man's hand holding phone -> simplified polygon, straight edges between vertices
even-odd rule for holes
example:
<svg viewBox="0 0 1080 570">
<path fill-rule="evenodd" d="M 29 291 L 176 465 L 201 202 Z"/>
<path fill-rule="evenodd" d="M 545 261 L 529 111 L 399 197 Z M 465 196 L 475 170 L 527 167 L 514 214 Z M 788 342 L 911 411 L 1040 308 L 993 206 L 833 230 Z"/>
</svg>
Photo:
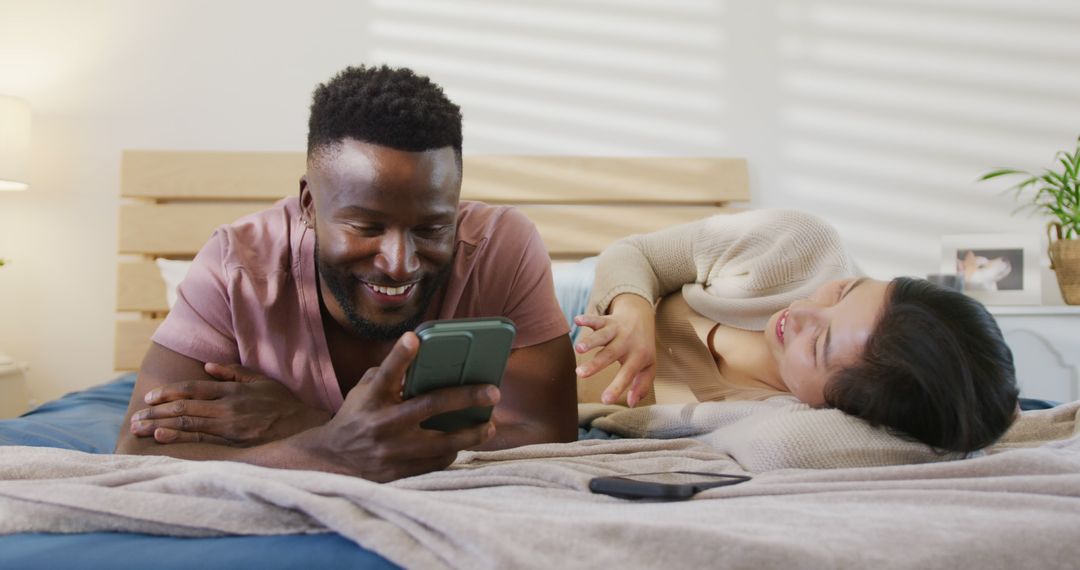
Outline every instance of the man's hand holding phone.
<svg viewBox="0 0 1080 570">
<path fill-rule="evenodd" d="M 421 428 L 421 423 L 440 414 L 472 408 L 492 407 L 500 400 L 498 387 L 487 384 L 467 384 L 444 388 L 403 399 L 401 383 L 421 344 L 415 333 L 408 332 L 398 340 L 380 366 L 368 370 L 357 385 L 348 393 L 340 410 L 328 423 L 299 434 L 290 440 L 290 444 L 305 461 L 322 465 L 326 470 L 360 476 L 373 481 L 388 481 L 442 469 L 450 465 L 460 450 L 476 447 L 495 435 L 495 426 L 489 421 L 449 432 Z"/>
<path fill-rule="evenodd" d="M 409 367 L 403 390 L 404 399 L 408 399 L 437 390 L 458 386 L 487 384 L 500 387 L 517 329 L 511 320 L 501 317 L 487 317 L 423 322 L 415 331 L 422 343 L 416 359 Z M 461 409 L 436 415 L 421 423 L 424 428 L 449 432 L 489 421 L 492 411 L 490 406 Z"/>
</svg>

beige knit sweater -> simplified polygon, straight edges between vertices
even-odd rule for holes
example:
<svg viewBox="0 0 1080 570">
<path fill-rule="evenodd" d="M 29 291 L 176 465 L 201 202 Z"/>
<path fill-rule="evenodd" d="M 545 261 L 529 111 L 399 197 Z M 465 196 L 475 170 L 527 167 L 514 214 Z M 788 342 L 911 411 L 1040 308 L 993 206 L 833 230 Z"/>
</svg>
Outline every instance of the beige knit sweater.
<svg viewBox="0 0 1080 570">
<path fill-rule="evenodd" d="M 727 326 L 754 331 L 762 331 L 770 315 L 799 299 L 809 297 L 821 283 L 854 275 L 857 269 L 834 229 L 816 216 L 793 210 L 759 210 L 733 214 L 723 214 L 649 234 L 631 236 L 618 241 L 603 252 L 598 261 L 590 305 L 597 313 L 606 314 L 613 298 L 622 293 L 637 294 L 654 303 L 663 298 L 657 309 L 657 373 L 653 391 L 642 403 L 681 403 L 730 399 L 760 399 L 778 394 L 759 390 L 741 390 L 725 385 L 709 352 L 686 319 L 686 306 L 699 314 Z M 599 401 L 599 394 L 614 375 L 614 369 L 579 384 L 579 401 Z"/>
<path fill-rule="evenodd" d="M 723 214 L 649 234 L 630 236 L 611 245 L 599 256 L 590 305 L 603 315 L 616 295 L 632 292 L 653 302 L 680 289 L 690 307 L 702 315 L 728 326 L 749 330 L 762 330 L 769 316 L 796 300 L 807 297 L 823 282 L 855 275 L 855 265 L 843 247 L 836 230 L 819 218 L 797 210 L 757 210 L 733 214 Z"/>
</svg>

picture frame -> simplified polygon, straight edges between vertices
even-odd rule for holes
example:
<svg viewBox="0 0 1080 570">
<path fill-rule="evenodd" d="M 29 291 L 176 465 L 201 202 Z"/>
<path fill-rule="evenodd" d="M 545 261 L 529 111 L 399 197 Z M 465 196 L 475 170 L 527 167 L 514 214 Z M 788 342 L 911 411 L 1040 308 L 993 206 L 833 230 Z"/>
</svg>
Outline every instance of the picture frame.
<svg viewBox="0 0 1080 570">
<path fill-rule="evenodd" d="M 942 236 L 941 264 L 940 268 L 941 274 L 963 276 L 962 292 L 988 305 L 1041 305 L 1040 261 L 1042 252 L 1039 236 L 1024 234 L 988 233 L 984 234 L 956 234 Z"/>
</svg>

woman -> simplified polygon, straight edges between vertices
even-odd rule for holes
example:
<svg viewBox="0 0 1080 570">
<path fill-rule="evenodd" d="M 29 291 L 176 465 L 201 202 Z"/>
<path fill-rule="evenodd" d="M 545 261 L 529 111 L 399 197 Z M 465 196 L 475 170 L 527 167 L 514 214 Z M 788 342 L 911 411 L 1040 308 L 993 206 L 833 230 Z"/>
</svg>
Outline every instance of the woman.
<svg viewBox="0 0 1080 570">
<path fill-rule="evenodd" d="M 677 403 L 731 399 L 761 399 L 787 393 L 814 407 L 828 406 L 900 432 L 944 451 L 970 452 L 991 444 L 1005 432 L 1015 415 L 1018 396 L 1011 353 L 991 315 L 975 299 L 921 280 L 899 278 L 885 282 L 858 277 L 854 262 L 844 250 L 836 230 L 817 217 L 791 210 L 761 210 L 710 218 L 650 234 L 628 237 L 609 247 L 599 258 L 591 305 L 598 314 L 577 316 L 576 324 L 594 329 L 574 346 L 579 353 L 600 350 L 577 369 L 584 381 L 617 361 L 621 366 L 599 399 L 610 404 L 625 396 L 627 403 Z"/>
</svg>

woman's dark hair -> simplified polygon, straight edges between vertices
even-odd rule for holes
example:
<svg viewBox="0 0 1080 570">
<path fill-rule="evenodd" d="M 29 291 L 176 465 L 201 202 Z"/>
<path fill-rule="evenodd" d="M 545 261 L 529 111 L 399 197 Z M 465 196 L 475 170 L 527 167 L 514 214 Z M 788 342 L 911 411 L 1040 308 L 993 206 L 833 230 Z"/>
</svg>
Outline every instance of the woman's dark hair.
<svg viewBox="0 0 1080 570">
<path fill-rule="evenodd" d="M 462 119 L 460 108 L 448 99 L 441 88 L 426 77 L 404 68 L 383 67 L 348 67 L 315 89 L 310 111 L 308 139 L 308 159 L 314 158 L 325 148 L 335 146 L 347 137 L 360 141 L 412 152 L 417 152 L 447 147 L 453 148 L 460 164 L 462 145 Z"/>
<path fill-rule="evenodd" d="M 868 340 L 859 363 L 838 373 L 827 385 L 824 398 L 829 405 L 879 426 L 890 428 L 943 451 L 970 452 L 986 447 L 996 441 L 1010 426 L 1017 408 L 1018 396 L 1012 355 L 994 319 L 981 303 L 959 292 L 940 287 L 925 280 L 900 277 L 890 283 L 887 302 L 879 321 Z"/>
</svg>

